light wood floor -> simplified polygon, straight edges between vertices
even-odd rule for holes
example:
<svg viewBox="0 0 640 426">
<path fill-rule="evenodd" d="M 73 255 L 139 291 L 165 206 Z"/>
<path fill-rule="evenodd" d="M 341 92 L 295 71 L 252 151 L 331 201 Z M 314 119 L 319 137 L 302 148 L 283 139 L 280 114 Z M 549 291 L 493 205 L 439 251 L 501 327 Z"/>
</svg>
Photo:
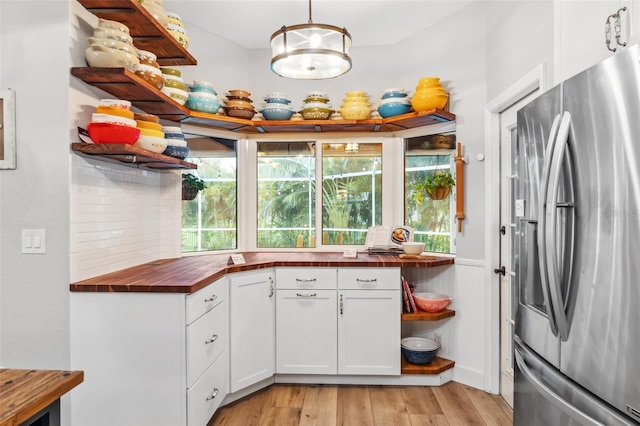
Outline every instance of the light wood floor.
<svg viewBox="0 0 640 426">
<path fill-rule="evenodd" d="M 512 425 L 512 411 L 502 398 L 455 382 L 449 382 L 443 386 L 435 387 L 403 386 L 300 385 L 276 384 L 254 394 L 219 409 L 209 425 L 267 426 L 306 425 L 328 426 L 337 425 L 388 425 L 392 426 L 419 425 L 465 426 L 470 425 Z"/>
</svg>

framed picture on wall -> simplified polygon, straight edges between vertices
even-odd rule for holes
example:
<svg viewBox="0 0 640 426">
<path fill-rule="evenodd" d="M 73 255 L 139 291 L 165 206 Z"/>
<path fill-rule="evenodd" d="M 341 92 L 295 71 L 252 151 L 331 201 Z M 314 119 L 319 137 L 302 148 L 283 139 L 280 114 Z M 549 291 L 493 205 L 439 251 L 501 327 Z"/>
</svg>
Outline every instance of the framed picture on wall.
<svg viewBox="0 0 640 426">
<path fill-rule="evenodd" d="M 11 89 L 4 91 L 0 91 L 0 169 L 16 169 L 16 144 L 15 121 L 15 92 Z"/>
</svg>

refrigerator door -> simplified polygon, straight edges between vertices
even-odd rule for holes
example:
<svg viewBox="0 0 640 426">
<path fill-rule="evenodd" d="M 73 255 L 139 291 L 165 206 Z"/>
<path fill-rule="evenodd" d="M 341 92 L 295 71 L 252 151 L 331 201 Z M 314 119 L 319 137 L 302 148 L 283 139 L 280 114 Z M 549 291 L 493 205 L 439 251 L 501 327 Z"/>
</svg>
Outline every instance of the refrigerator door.
<svg viewBox="0 0 640 426">
<path fill-rule="evenodd" d="M 550 301 L 549 289 L 545 274 L 540 274 L 540 267 L 544 254 L 539 252 L 538 241 L 540 237 L 540 214 L 543 201 L 539 199 L 541 187 L 545 186 L 550 168 L 549 146 L 555 142 L 560 120 L 561 104 L 561 87 L 558 86 L 545 93 L 517 112 L 517 150 L 519 154 L 517 180 L 519 197 L 524 201 L 524 215 L 516 224 L 516 228 L 519 263 L 517 274 L 517 295 L 518 301 L 515 317 L 515 334 L 534 350 L 554 365 L 559 367 L 559 346 L 556 323 Z"/>
<path fill-rule="evenodd" d="M 549 364 L 524 345 L 520 340 L 516 338 L 515 345 L 515 368 L 514 425 L 523 426 L 561 425 L 566 426 L 603 426 L 634 425 L 633 421 L 615 410 L 566 378 L 555 368 Z"/>
<path fill-rule="evenodd" d="M 569 152 L 574 167 L 575 193 L 575 237 L 573 273 L 570 283 L 561 283 L 567 290 L 562 303 L 569 325 L 568 333 L 561 343 L 560 370 L 568 377 L 636 421 L 640 420 L 640 63 L 640 49 L 636 44 L 563 83 L 563 108 L 570 113 Z"/>
</svg>

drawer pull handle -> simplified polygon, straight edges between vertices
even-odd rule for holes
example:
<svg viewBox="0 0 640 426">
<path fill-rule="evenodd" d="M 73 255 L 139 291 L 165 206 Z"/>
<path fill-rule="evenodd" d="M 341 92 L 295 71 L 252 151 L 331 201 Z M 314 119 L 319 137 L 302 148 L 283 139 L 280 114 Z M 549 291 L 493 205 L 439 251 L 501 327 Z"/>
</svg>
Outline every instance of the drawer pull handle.
<svg viewBox="0 0 640 426">
<path fill-rule="evenodd" d="M 306 279 L 302 278 L 296 278 L 296 282 L 314 282 L 318 280 L 315 278 Z"/>
<path fill-rule="evenodd" d="M 269 292 L 269 298 L 273 297 L 275 291 L 273 279 L 270 276 L 269 278 L 270 287 Z"/>
<path fill-rule="evenodd" d="M 312 297 L 316 297 L 317 295 L 316 293 L 308 294 L 304 294 L 296 293 L 296 296 L 299 297 L 308 298 Z"/>
<path fill-rule="evenodd" d="M 206 398 L 207 401 L 213 400 L 217 395 L 219 393 L 219 389 L 218 388 L 214 388 L 213 393 L 212 391 L 211 395 Z"/>
<path fill-rule="evenodd" d="M 342 294 L 340 295 L 339 306 L 340 314 L 343 315 L 344 304 L 343 303 L 343 296 Z"/>
<path fill-rule="evenodd" d="M 355 280 L 359 283 L 368 283 L 377 282 L 377 280 L 376 278 L 370 279 L 360 279 L 358 278 Z"/>
<path fill-rule="evenodd" d="M 206 298 L 204 301 L 206 302 L 210 302 L 215 301 L 218 297 L 217 295 L 213 294 L 210 298 Z"/>
<path fill-rule="evenodd" d="M 219 336 L 215 334 L 213 335 L 212 336 L 210 340 L 206 340 L 205 343 L 206 344 L 212 343 L 216 341 L 219 337 Z"/>
</svg>

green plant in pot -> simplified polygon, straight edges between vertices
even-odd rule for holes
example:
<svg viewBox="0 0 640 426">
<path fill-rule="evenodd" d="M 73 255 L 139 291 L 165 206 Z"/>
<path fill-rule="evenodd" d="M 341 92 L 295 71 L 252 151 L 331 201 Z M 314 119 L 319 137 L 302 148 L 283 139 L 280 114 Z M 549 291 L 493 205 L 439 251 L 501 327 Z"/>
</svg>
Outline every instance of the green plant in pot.
<svg viewBox="0 0 640 426">
<path fill-rule="evenodd" d="M 456 184 L 450 172 L 439 171 L 427 176 L 423 182 L 417 185 L 415 196 L 416 200 L 421 201 L 423 200 L 423 193 L 426 193 L 432 200 L 442 200 L 448 197 L 452 187 Z"/>
<path fill-rule="evenodd" d="M 190 173 L 182 174 L 182 200 L 191 200 L 195 199 L 199 191 L 203 190 L 206 186 L 205 182 L 194 174 Z"/>
</svg>

